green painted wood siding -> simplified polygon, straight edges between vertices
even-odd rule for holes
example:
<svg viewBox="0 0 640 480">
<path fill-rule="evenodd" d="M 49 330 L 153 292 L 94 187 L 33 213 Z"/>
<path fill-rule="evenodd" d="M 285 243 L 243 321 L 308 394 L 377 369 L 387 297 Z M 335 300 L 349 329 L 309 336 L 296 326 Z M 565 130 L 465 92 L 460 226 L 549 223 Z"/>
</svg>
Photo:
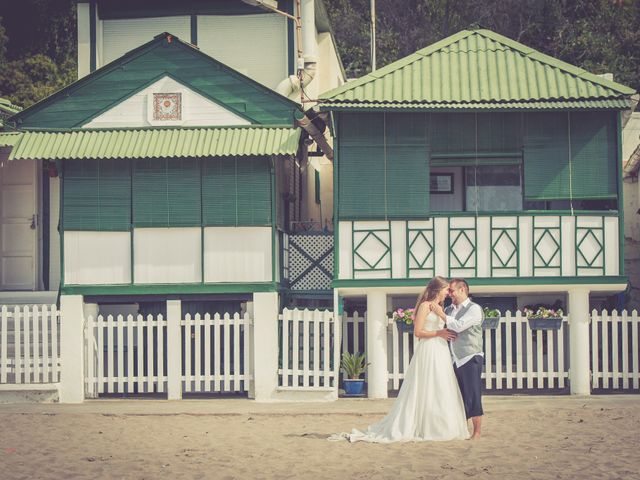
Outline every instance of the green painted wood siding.
<svg viewBox="0 0 640 480">
<path fill-rule="evenodd" d="M 589 199 L 608 198 L 616 198 L 617 192 L 616 137 L 614 112 L 546 112 L 544 113 L 529 113 L 526 117 L 526 129 L 524 137 L 524 176 L 525 198 L 532 200 Z"/>
<path fill-rule="evenodd" d="M 296 104 L 175 38 L 169 44 L 163 35 L 140 47 L 15 116 L 13 120 L 20 121 L 23 128 L 67 128 L 80 127 L 96 116 L 120 103 L 165 75 L 169 75 L 177 81 L 228 109 L 246 118 L 254 124 L 277 125 L 293 125 L 293 112 L 298 108 Z"/>
<path fill-rule="evenodd" d="M 63 230 L 108 231 L 129 231 L 131 224 L 131 180 L 129 172 L 129 160 L 107 159 L 88 162 L 83 160 L 68 160 L 64 162 L 63 179 Z"/>
<path fill-rule="evenodd" d="M 211 158 L 203 160 L 202 187 L 202 202 L 203 224 L 207 226 L 238 226 L 271 225 L 271 206 L 272 202 L 271 179 L 271 163 L 269 157 L 239 157 Z"/>
<path fill-rule="evenodd" d="M 135 227 L 185 227 L 201 225 L 200 176 L 200 161 L 196 159 L 172 159 L 138 159 L 133 161 L 133 223 Z"/>
<path fill-rule="evenodd" d="M 400 218 L 425 216 L 428 212 L 429 154 L 429 115 L 424 113 L 365 113 L 361 114 L 341 114 L 339 120 L 339 214 L 340 218 Z"/>
</svg>

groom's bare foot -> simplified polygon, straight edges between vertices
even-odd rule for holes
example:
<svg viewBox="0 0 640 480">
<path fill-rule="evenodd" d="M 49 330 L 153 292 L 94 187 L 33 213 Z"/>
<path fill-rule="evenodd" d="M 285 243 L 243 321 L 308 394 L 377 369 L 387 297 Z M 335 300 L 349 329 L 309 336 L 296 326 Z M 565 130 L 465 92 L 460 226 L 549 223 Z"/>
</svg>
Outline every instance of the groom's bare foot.
<svg viewBox="0 0 640 480">
<path fill-rule="evenodd" d="M 480 433 L 478 432 L 474 432 L 474 434 L 472 435 L 470 439 L 473 440 L 479 440 L 480 438 Z"/>
</svg>

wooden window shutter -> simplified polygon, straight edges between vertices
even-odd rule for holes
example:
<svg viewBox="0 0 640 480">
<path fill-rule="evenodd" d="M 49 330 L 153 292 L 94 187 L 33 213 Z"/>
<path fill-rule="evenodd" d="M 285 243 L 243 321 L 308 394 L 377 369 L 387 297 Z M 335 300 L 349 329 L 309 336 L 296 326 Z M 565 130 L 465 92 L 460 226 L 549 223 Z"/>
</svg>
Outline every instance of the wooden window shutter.
<svg viewBox="0 0 640 480">
<path fill-rule="evenodd" d="M 126 231 L 130 229 L 131 221 L 131 182 L 128 161 L 117 159 L 89 160 L 78 160 L 74 159 L 64 161 L 63 220 L 63 229 L 68 230 L 101 231 Z"/>
<path fill-rule="evenodd" d="M 242 157 L 207 158 L 203 162 L 203 225 L 235 226 L 270 225 L 271 221 L 272 191 L 271 186 L 271 166 L 269 157 Z"/>
<path fill-rule="evenodd" d="M 616 144 L 617 140 L 615 114 L 611 112 L 575 112 L 570 115 L 572 167 L 572 180 L 573 198 L 580 199 L 594 199 L 617 198 L 617 168 L 616 161 L 617 155 Z"/>
<path fill-rule="evenodd" d="M 570 197 L 569 180 L 569 153 L 568 120 L 566 112 L 537 112 L 527 114 L 525 124 L 524 147 L 524 195 L 527 200 L 547 200 L 566 199 Z"/>
<path fill-rule="evenodd" d="M 183 159 L 176 158 L 166 159 L 159 159 L 138 159 L 134 161 L 133 184 L 133 224 L 138 227 L 176 227 L 197 226 L 201 225 L 201 200 L 200 171 L 199 160 L 191 158 Z"/>
</svg>

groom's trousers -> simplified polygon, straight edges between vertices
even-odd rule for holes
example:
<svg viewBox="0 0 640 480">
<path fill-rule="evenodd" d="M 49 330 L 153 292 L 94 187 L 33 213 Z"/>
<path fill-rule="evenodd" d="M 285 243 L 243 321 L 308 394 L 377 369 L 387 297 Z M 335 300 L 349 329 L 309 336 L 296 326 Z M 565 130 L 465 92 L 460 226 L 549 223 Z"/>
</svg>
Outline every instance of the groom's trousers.
<svg viewBox="0 0 640 480">
<path fill-rule="evenodd" d="M 481 399 L 481 377 L 484 358 L 480 355 L 476 355 L 460 367 L 454 366 L 455 373 L 459 384 L 467 418 L 470 418 L 483 415 Z"/>
</svg>

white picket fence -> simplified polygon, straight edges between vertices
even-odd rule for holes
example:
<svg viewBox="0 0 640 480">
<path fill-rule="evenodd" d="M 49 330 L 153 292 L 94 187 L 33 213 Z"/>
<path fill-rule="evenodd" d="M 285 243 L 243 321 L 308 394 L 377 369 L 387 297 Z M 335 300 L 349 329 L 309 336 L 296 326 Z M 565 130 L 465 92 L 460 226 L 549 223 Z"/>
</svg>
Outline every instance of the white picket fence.
<svg viewBox="0 0 640 480">
<path fill-rule="evenodd" d="M 211 393 L 248 391 L 251 378 L 250 360 L 251 320 L 247 314 L 242 317 L 237 313 L 232 316 L 207 313 L 203 316 L 199 314 L 192 316 L 188 314 L 180 321 L 181 333 L 177 339 L 167 335 L 167 320 L 161 316 L 123 315 L 92 318 L 87 319 L 85 331 L 86 385 L 86 396 L 90 398 L 106 393 L 134 394 L 163 393 L 167 390 L 169 363 L 175 361 L 181 366 L 182 393 L 203 392 Z M 178 352 L 180 359 L 170 359 L 171 352 Z"/>
<path fill-rule="evenodd" d="M 532 330 L 526 318 L 518 311 L 514 316 L 508 311 L 495 330 L 484 330 L 484 344 L 485 364 L 482 376 L 486 390 L 526 391 L 547 390 L 563 390 L 568 386 L 569 368 L 569 344 L 570 322 L 566 316 L 560 330 Z M 599 315 L 594 309 L 591 320 L 592 384 L 593 389 L 614 390 L 638 389 L 640 383 L 638 337 L 640 333 L 640 323 L 637 312 L 607 315 L 606 311 Z M 390 318 L 387 336 L 389 390 L 398 390 L 413 354 L 414 338 L 413 333 L 399 332 Z M 342 351 L 365 352 L 366 340 L 365 317 L 356 312 L 350 317 L 344 316 L 342 324 Z"/>
<path fill-rule="evenodd" d="M 247 392 L 252 379 L 251 364 L 251 349 L 252 321 L 247 313 L 242 317 L 237 312 L 232 317 L 227 313 L 222 317 L 217 312 L 213 317 L 208 313 L 203 316 L 197 314 L 192 318 L 188 313 L 180 325 L 184 328 L 183 341 L 183 392 Z"/>
<path fill-rule="evenodd" d="M 591 357 L 592 389 L 640 389 L 640 352 L 639 348 L 640 318 L 637 311 L 633 310 L 630 314 L 624 310 L 620 314 L 614 310 L 609 315 L 606 310 L 599 314 L 594 309 L 591 319 Z"/>
<path fill-rule="evenodd" d="M 55 305 L 34 305 L 8 309 L 6 305 L 0 308 L 0 390 L 5 386 L 27 384 L 49 384 L 59 382 L 60 361 L 59 313 Z"/>
<path fill-rule="evenodd" d="M 339 345 L 339 326 L 337 326 L 332 311 L 285 309 L 279 317 L 280 354 L 278 374 L 280 390 L 331 390 L 337 388 L 340 349 L 334 346 Z"/>
</svg>

